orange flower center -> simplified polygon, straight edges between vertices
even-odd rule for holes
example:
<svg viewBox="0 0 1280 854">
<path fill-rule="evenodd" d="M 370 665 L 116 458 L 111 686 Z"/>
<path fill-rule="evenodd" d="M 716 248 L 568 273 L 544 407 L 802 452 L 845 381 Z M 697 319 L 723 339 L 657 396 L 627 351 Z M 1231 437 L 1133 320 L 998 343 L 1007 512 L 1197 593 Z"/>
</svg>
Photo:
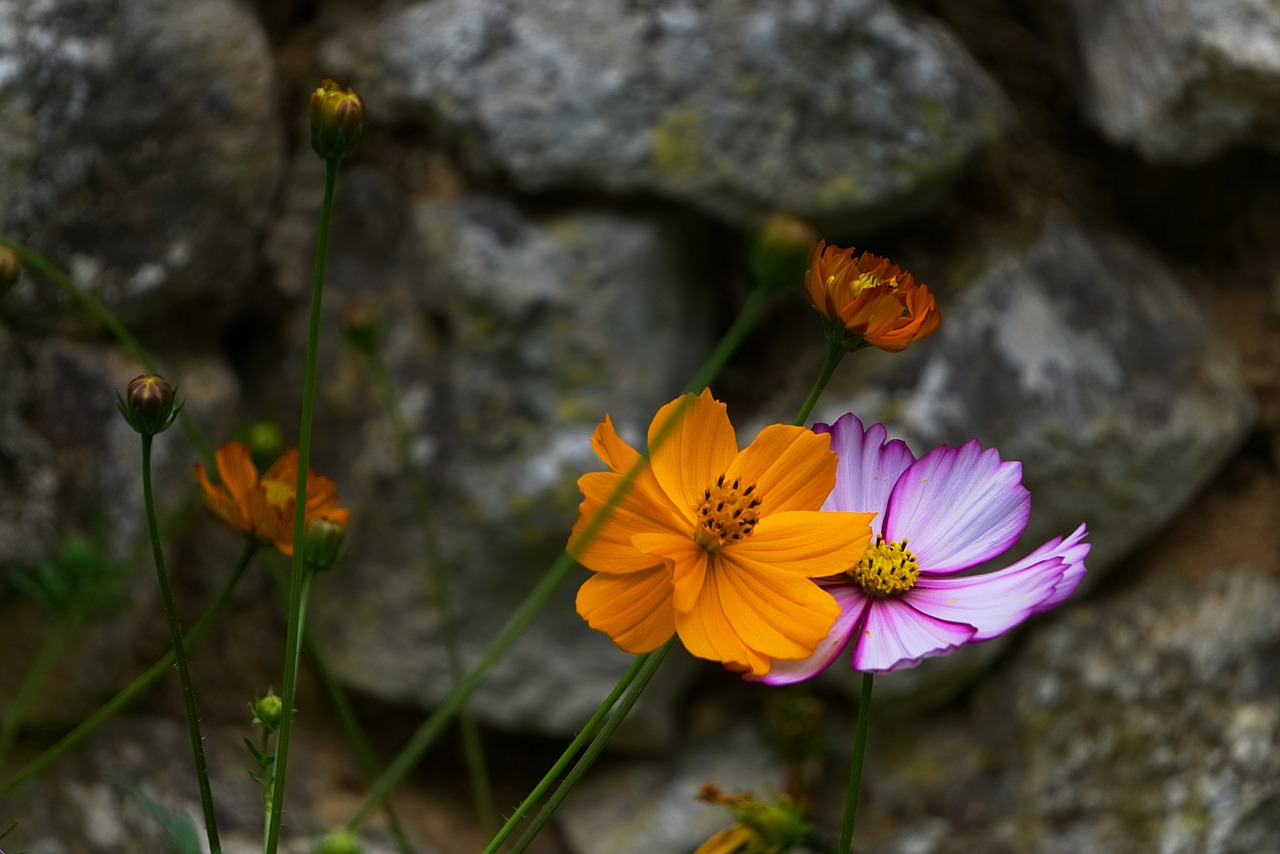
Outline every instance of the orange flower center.
<svg viewBox="0 0 1280 854">
<path fill-rule="evenodd" d="M 887 541 L 881 535 L 877 535 L 875 542 L 870 545 L 861 561 L 847 573 L 867 595 L 879 598 L 886 598 L 903 594 L 915 586 L 920 571 L 916 557 L 907 547 L 907 540 Z"/>
<path fill-rule="evenodd" d="M 262 480 L 261 484 L 265 492 L 268 503 L 277 508 L 284 508 L 296 498 L 296 485 L 284 481 L 271 479 L 272 480 Z"/>
<path fill-rule="evenodd" d="M 752 533 L 759 519 L 760 499 L 754 495 L 755 483 L 742 488 L 740 480 L 736 478 L 727 485 L 723 473 L 713 485 L 704 490 L 704 501 L 697 511 L 698 523 L 694 535 L 695 542 L 709 553 L 715 554 L 731 543 L 738 541 Z"/>
</svg>

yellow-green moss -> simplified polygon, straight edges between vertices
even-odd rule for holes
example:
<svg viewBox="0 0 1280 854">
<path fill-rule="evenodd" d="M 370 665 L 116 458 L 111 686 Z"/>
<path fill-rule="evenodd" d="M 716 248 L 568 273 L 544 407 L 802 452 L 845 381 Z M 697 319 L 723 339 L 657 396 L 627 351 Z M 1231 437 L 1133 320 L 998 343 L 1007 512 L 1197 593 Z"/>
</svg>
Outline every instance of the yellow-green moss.
<svg viewBox="0 0 1280 854">
<path fill-rule="evenodd" d="M 680 106 L 669 110 L 652 130 L 651 166 L 659 174 L 671 176 L 695 176 L 703 167 L 704 155 L 703 116 L 697 108 L 692 106 Z"/>
</svg>

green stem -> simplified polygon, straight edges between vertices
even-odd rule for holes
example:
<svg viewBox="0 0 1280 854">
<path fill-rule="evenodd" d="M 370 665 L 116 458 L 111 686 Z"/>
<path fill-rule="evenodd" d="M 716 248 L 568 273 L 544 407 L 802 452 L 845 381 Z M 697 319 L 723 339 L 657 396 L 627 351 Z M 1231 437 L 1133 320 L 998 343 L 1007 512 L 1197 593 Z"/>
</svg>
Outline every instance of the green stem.
<svg viewBox="0 0 1280 854">
<path fill-rule="evenodd" d="M 411 429 L 399 405 L 393 383 L 384 363 L 373 353 L 369 353 L 370 368 L 378 394 L 390 420 L 404 471 L 410 472 L 424 544 L 423 557 L 440 624 L 441 636 L 445 650 L 451 688 L 457 685 L 464 675 L 460 650 L 460 643 L 450 587 L 445 568 L 445 561 L 433 532 L 433 513 L 430 487 L 423 474 L 414 464 L 411 449 Z M 467 704 L 463 704 L 458 714 L 465 761 L 480 827 L 491 832 L 497 825 L 497 814 L 479 727 Z"/>
<path fill-rule="evenodd" d="M 842 854 L 851 854 L 853 832 L 860 795 L 860 782 L 865 757 L 870 715 L 874 673 L 864 671 L 861 691 L 859 698 L 854 750 L 852 759 L 840 840 L 838 850 Z"/>
<path fill-rule="evenodd" d="M 666 644 L 657 650 L 639 657 L 644 663 L 626 693 L 585 752 L 511 850 L 510 854 L 520 854 L 526 850 L 601 753 L 613 734 L 642 694 L 677 639 L 673 636 Z"/>
<path fill-rule="evenodd" d="M 26 266 L 39 272 L 68 294 L 85 310 L 102 324 L 130 354 L 139 363 L 150 373 L 157 373 L 157 366 L 147 351 L 120 321 L 101 302 L 75 283 L 73 279 L 54 264 L 38 253 L 22 245 L 0 237 L 0 243 L 16 252 Z M 213 449 L 188 415 L 180 410 L 178 416 L 179 425 L 187 437 L 197 449 L 206 463 L 210 465 L 214 457 Z"/>
<path fill-rule="evenodd" d="M 515 829 L 533 805 L 538 802 L 582 748 L 597 732 L 616 702 L 635 679 L 645 661 L 645 656 L 637 656 L 633 662 L 632 666 L 622 678 L 553 766 L 529 794 L 490 842 L 482 854 L 493 854 Z"/>
<path fill-rule="evenodd" d="M 142 437 L 142 473 L 145 509 L 157 574 L 170 631 L 175 663 L 178 669 L 205 823 L 205 828 L 211 854 L 219 854 L 221 850 L 216 825 L 212 796 L 203 749 L 203 742 L 194 691 L 187 665 L 182 633 L 162 552 L 151 481 L 151 452 L 153 436 L 145 433 Z"/>
<path fill-rule="evenodd" d="M 375 783 L 345 827 L 353 832 L 421 759 L 438 738 L 451 718 L 463 707 L 495 663 L 499 660 L 545 606 L 575 566 L 575 558 L 564 552 L 552 564 L 505 625 L 478 662 L 422 724 Z M 767 303 L 769 293 L 758 287 L 751 294 L 734 322 L 695 374 L 686 390 L 698 394 L 719 374 Z M 591 540 L 604 524 L 612 511 L 630 490 L 644 463 L 642 459 L 627 474 L 606 501 L 597 515 L 584 529 L 579 541 L 581 547 Z M 654 445 L 660 444 L 674 428 L 684 410 L 679 407 L 655 437 Z"/>
<path fill-rule="evenodd" d="M 78 610 L 57 620 L 54 634 L 48 640 L 11 703 L 0 727 L 0 765 L 8 754 L 16 737 L 18 729 L 31 705 L 39 694 L 39 690 L 48 679 L 74 633 L 80 624 Z"/>
<path fill-rule="evenodd" d="M 123 707 L 138 696 L 174 665 L 175 657 L 172 649 L 159 660 L 47 750 L 22 769 L 0 788 L 0 800 L 6 797 L 24 783 L 40 773 L 82 742 Z M 205 612 L 187 633 L 184 639 L 185 648 L 190 649 L 204 634 L 228 602 L 235 588 L 257 550 L 257 542 L 250 541 L 241 560 L 228 583 Z"/>
<path fill-rule="evenodd" d="M 832 342 L 829 346 L 825 360 L 818 377 L 801 407 L 793 423 L 796 426 L 804 426 L 818 400 L 839 363 L 847 350 L 841 344 Z"/>
<path fill-rule="evenodd" d="M 325 187 L 315 262 L 315 272 L 310 301 L 310 311 L 298 446 L 298 471 L 295 501 L 293 544 L 282 700 L 284 713 L 277 737 L 270 819 L 265 854 L 275 854 L 278 846 L 287 776 L 287 767 L 300 657 L 300 641 L 303 629 L 305 608 L 304 589 L 307 575 L 301 560 L 306 518 L 306 492 L 316 385 L 322 298 L 334 193 L 339 160 L 330 158 L 326 163 Z"/>
</svg>

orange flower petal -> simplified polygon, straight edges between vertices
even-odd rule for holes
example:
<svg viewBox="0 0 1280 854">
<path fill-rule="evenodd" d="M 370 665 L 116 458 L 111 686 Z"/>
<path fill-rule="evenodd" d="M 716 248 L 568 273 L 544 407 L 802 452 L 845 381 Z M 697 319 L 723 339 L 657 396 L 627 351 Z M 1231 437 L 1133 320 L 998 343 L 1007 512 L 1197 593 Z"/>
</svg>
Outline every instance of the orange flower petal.
<svg viewBox="0 0 1280 854">
<path fill-rule="evenodd" d="M 675 631 L 674 613 L 671 607 L 671 588 L 668 571 L 664 565 L 647 571 L 622 575 L 596 574 L 583 583 L 578 592 L 576 602 L 578 612 L 592 628 L 605 633 L 624 651 L 635 654 L 647 653 L 656 649 L 668 640 Z"/>
<path fill-rule="evenodd" d="M 830 449 L 830 436 L 814 433 L 806 428 L 787 425 L 772 425 L 762 430 L 755 440 L 734 461 L 730 468 L 733 477 L 741 477 L 744 483 L 754 483 L 763 503 L 760 508 L 763 515 L 792 510 L 819 510 L 834 486 L 838 458 Z"/>
<path fill-rule="evenodd" d="M 231 499 L 237 502 L 257 487 L 258 475 L 248 447 L 241 442 L 231 441 L 216 450 L 215 459 L 219 476 Z"/>
<path fill-rule="evenodd" d="M 680 507 L 694 509 L 702 504 L 704 492 L 727 468 L 738 453 L 735 432 L 728 418 L 725 405 L 713 398 L 709 390 L 704 390 L 699 396 L 685 395 L 661 408 L 651 423 L 648 437 L 652 467 L 655 476 L 673 502 Z M 665 437 L 659 441 L 664 426 L 673 417 L 678 419 L 673 427 L 665 431 Z"/>
<path fill-rule="evenodd" d="M 870 522 L 875 513 L 793 511 L 769 515 L 761 519 L 754 533 L 725 551 L 725 559 L 756 573 L 769 569 L 789 572 L 806 578 L 823 578 L 840 574 L 855 566 L 864 555 L 871 539 Z"/>
<path fill-rule="evenodd" d="M 714 566 L 706 575 L 706 580 L 696 604 L 688 613 L 674 612 L 676 630 L 688 651 L 695 656 L 724 663 L 732 669 L 748 673 L 752 676 L 764 676 L 770 668 L 771 662 L 767 656 L 749 647 L 743 640 L 729 615 L 725 613 L 719 589 L 721 569 Z"/>
<path fill-rule="evenodd" d="M 672 606 L 679 612 L 687 612 L 694 607 L 703 587 L 710 557 L 707 552 L 697 545 L 689 534 L 659 533 L 637 534 L 633 539 L 634 546 L 644 551 L 665 557 L 671 566 L 673 595 Z"/>
<path fill-rule="evenodd" d="M 637 482 L 585 545 L 580 544 L 583 533 L 623 480 L 622 476 L 609 472 L 594 472 L 581 476 L 577 484 L 585 497 L 579 506 L 579 514 L 566 548 L 579 563 L 597 572 L 626 573 L 652 568 L 659 560 L 635 547 L 632 539 L 637 535 L 658 531 L 679 532 L 691 542 L 692 524 L 677 517 L 656 483 L 647 488 Z M 656 491 L 663 498 L 659 502 L 651 493 Z"/>
<path fill-rule="evenodd" d="M 718 588 L 721 607 L 745 645 L 771 658 L 795 659 L 810 656 L 819 642 L 825 639 L 841 610 L 834 598 L 809 579 L 770 567 L 753 567 L 747 564 L 732 564 L 727 560 L 717 568 Z"/>
</svg>

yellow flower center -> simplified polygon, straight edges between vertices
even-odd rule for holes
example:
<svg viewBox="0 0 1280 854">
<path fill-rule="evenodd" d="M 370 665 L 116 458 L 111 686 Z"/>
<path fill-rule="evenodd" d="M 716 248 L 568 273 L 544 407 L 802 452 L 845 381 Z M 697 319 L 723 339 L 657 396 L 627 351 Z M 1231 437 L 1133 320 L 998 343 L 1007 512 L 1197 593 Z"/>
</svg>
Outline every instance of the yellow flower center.
<svg viewBox="0 0 1280 854">
<path fill-rule="evenodd" d="M 887 541 L 881 535 L 877 535 L 875 542 L 870 545 L 861 561 L 847 572 L 867 595 L 880 598 L 896 596 L 909 591 L 916 583 L 920 570 L 915 556 L 907 547 L 907 540 Z"/>
<path fill-rule="evenodd" d="M 752 533 L 759 519 L 760 499 L 754 495 L 755 483 L 742 488 L 741 481 L 736 478 L 727 485 L 723 473 L 713 485 L 704 490 L 704 501 L 697 511 L 698 524 L 694 534 L 695 542 L 709 553 L 717 553 L 727 545 L 740 540 Z"/>
<path fill-rule="evenodd" d="M 261 481 L 268 503 L 277 508 L 284 508 L 287 504 L 295 499 L 296 493 L 296 485 L 279 480 L 270 479 Z"/>
</svg>

